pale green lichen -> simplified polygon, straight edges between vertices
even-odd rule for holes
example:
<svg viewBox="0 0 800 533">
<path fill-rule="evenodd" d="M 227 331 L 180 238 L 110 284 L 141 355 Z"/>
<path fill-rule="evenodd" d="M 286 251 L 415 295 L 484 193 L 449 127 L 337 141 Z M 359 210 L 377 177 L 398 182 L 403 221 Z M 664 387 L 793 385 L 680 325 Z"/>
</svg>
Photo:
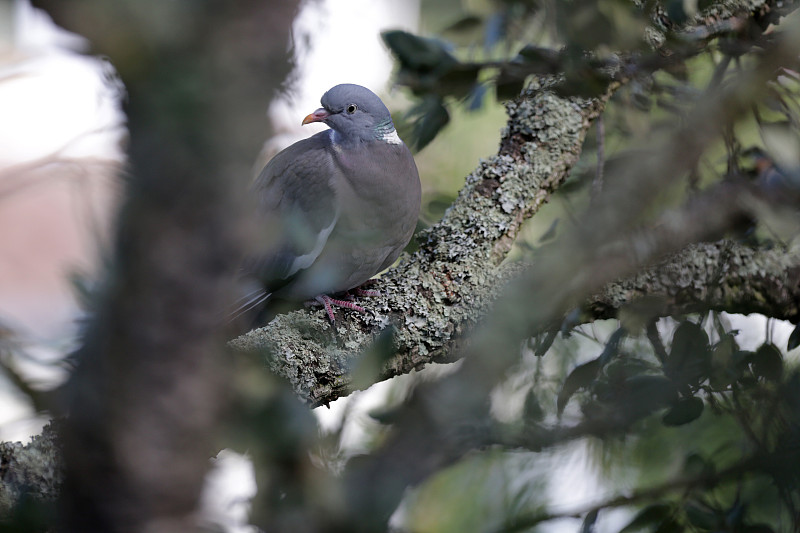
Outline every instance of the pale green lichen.
<svg viewBox="0 0 800 533">
<path fill-rule="evenodd" d="M 29 444 L 0 442 L 0 516 L 7 515 L 22 496 L 31 496 L 38 501 L 53 501 L 58 495 L 64 476 L 61 452 L 56 431 L 52 423 L 44 427 L 41 435 L 34 436 Z"/>
<path fill-rule="evenodd" d="M 775 318 L 796 321 L 800 316 L 798 287 L 792 276 L 797 276 L 800 254 L 796 251 L 754 249 L 732 241 L 722 241 L 715 243 L 701 243 L 690 246 L 656 266 L 642 271 L 628 279 L 608 285 L 602 293 L 589 302 L 589 307 L 595 309 L 597 318 L 609 317 L 620 307 L 643 296 L 661 298 L 666 310 L 685 313 L 702 307 L 744 313 L 766 313 Z"/>
<path fill-rule="evenodd" d="M 728 0 L 724 2 L 717 2 L 711 5 L 696 15 L 695 20 L 695 24 L 706 24 L 716 21 L 730 18 L 735 15 L 746 14 L 757 12 L 765 8 L 766 4 L 766 0 Z"/>
<path fill-rule="evenodd" d="M 467 177 L 458 197 L 438 224 L 418 235 L 420 250 L 383 275 L 375 286 L 382 294 L 363 303 L 375 313 L 359 316 L 340 311 L 335 330 L 320 311 L 297 311 L 280 316 L 268 325 L 232 341 L 235 349 L 266 352 L 272 370 L 290 380 L 298 393 L 312 404 L 323 403 L 347 392 L 347 371 L 389 323 L 396 325 L 394 340 L 397 354 L 386 366 L 384 376 L 402 373 L 431 361 L 448 360 L 448 346 L 459 339 L 485 312 L 499 291 L 501 274 L 496 269 L 508 248 L 497 250 L 497 243 L 504 239 L 513 240 L 523 218 L 535 212 L 546 197 L 565 178 L 569 166 L 574 161 L 591 118 L 602 107 L 600 101 L 565 99 L 546 92 L 532 93 L 508 106 L 510 120 L 504 134 L 505 151 L 481 161 L 477 169 Z"/>
<path fill-rule="evenodd" d="M 342 311 L 335 332 L 321 311 L 299 311 L 279 317 L 269 325 L 231 342 L 238 349 L 268 352 L 271 369 L 291 381 L 299 395 L 314 404 L 328 401 L 348 392 L 347 370 L 389 324 L 394 324 L 396 355 L 385 367 L 384 376 L 403 373 L 422 364 L 448 358 L 448 349 L 480 318 L 501 289 L 498 267 L 511 245 L 524 219 L 534 214 L 566 177 L 580 153 L 583 137 L 609 95 L 594 99 L 564 98 L 546 90 L 561 81 L 559 75 L 535 79 L 523 96 L 507 105 L 509 120 L 503 132 L 499 154 L 481 161 L 477 169 L 468 176 L 455 202 L 445 213 L 441 222 L 418 235 L 420 250 L 384 275 L 376 285 L 383 295 L 364 303 L 376 313 L 358 316 Z M 679 292 L 691 288 L 698 291 L 698 271 L 688 268 L 647 274 L 662 277 L 661 284 Z M 697 20 L 710 21 L 719 13 L 735 13 L 759 7 L 764 2 L 728 2 L 714 12 L 707 11 Z M 628 301 L 636 285 L 614 287 L 607 296 L 616 303 Z"/>
</svg>

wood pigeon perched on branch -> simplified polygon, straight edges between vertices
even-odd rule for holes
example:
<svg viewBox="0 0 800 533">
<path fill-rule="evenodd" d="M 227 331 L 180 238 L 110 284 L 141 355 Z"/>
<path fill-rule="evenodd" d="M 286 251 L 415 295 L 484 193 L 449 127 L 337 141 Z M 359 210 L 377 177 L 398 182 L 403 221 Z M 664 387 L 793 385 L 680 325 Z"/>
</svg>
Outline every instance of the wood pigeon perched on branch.
<svg viewBox="0 0 800 533">
<path fill-rule="evenodd" d="M 263 311 L 268 303 L 278 299 L 300 302 L 314 298 L 323 304 L 330 319 L 334 321 L 333 304 L 364 312 L 363 308 L 349 300 L 335 299 L 330 296 L 357 288 L 396 260 L 414 232 L 420 210 L 421 188 L 418 172 L 411 152 L 398 136 L 388 110 L 379 97 L 365 87 L 342 83 L 330 89 L 321 98 L 322 107 L 305 117 L 301 123 L 322 122 L 331 128 L 289 146 L 270 160 L 253 183 L 251 194 L 257 205 L 259 230 L 263 237 L 257 252 L 246 259 L 243 266 L 243 279 L 247 280 L 246 294 L 236 302 L 231 318 Z"/>
</svg>

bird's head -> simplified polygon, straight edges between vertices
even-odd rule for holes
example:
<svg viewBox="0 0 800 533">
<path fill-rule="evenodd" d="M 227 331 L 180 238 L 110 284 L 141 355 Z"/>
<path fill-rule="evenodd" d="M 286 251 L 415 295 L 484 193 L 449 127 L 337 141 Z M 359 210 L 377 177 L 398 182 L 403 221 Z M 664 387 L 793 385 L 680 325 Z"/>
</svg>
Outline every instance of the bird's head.
<svg viewBox="0 0 800 533">
<path fill-rule="evenodd" d="M 363 86 L 352 84 L 341 84 L 335 86 L 326 92 L 321 99 L 322 107 L 305 117 L 302 123 L 303 125 L 313 122 L 323 122 L 339 134 L 346 140 L 356 140 L 367 141 L 385 138 L 392 134 L 396 136 L 390 113 L 379 97 L 371 91 Z"/>
</svg>

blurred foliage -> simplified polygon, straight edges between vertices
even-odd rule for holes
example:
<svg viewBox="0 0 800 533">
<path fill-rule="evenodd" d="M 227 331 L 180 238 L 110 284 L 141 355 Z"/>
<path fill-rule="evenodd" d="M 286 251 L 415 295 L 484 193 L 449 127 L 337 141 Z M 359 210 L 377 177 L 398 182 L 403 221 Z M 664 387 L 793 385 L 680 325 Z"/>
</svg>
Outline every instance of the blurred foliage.
<svg viewBox="0 0 800 533">
<path fill-rule="evenodd" d="M 788 367 L 782 350 L 767 342 L 754 351 L 741 350 L 736 342 L 737 332 L 714 326 L 725 320 L 710 314 L 677 322 L 669 319 L 654 322 L 649 333 L 629 334 L 621 327 L 597 336 L 585 325 L 555 339 L 545 359 L 528 350 L 519 367 L 494 402 L 519 406 L 494 430 L 509 434 L 525 434 L 515 450 L 490 449 L 438 474 L 406 500 L 409 531 L 527 531 L 554 519 L 574 516 L 573 512 L 548 512 L 548 505 L 563 509 L 563 505 L 549 497 L 550 487 L 563 487 L 562 477 L 572 475 L 589 485 L 599 482 L 602 487 L 628 487 L 625 497 L 613 498 L 579 514 L 585 523 L 603 523 L 604 512 L 622 505 L 636 510 L 621 527 L 602 531 L 725 531 L 736 532 L 785 531 L 798 518 L 800 457 L 796 452 L 800 436 L 800 371 L 795 364 Z M 586 444 L 595 451 L 586 456 L 587 448 L 571 449 L 568 435 L 557 436 L 549 452 L 536 445 L 535 430 L 553 425 L 560 418 L 563 426 L 577 429 L 576 436 L 594 436 Z M 581 455 L 592 465 L 570 475 L 576 457 Z M 586 361 L 587 342 L 600 346 L 599 355 Z M 513 401 L 527 389 L 523 404 Z M 585 338 L 576 345 L 574 336 Z M 613 325 L 609 320 L 600 330 Z"/>
<path fill-rule="evenodd" d="M 403 401 L 426 376 L 418 377 L 386 407 L 372 411 L 359 458 L 344 449 L 346 427 L 357 415 L 345 412 L 335 430 L 320 436 L 312 416 L 284 382 L 263 370 L 263 360 L 231 355 L 231 405 L 216 444 L 250 452 L 260 484 L 252 521 L 265 529 L 279 531 L 386 531 L 386 516 L 349 516 L 360 500 L 384 499 L 393 510 L 403 500 L 391 524 L 397 531 L 544 531 L 551 520 L 572 520 L 575 531 L 668 531 L 768 532 L 800 529 L 800 369 L 790 352 L 800 345 L 798 329 L 780 347 L 768 333 L 755 349 L 743 349 L 739 332 L 716 310 L 698 309 L 693 314 L 670 317 L 658 299 L 642 299 L 620 310 L 616 320 L 591 324 L 581 308 L 523 342 L 518 362 L 479 404 L 492 416 L 465 420 L 436 453 L 459 455 L 447 447 L 457 441 L 470 450 L 411 488 L 392 485 L 399 472 L 430 457 L 406 457 L 400 446 L 386 476 L 351 478 L 347 474 L 394 436 L 405 413 Z M 473 151 L 465 138 L 494 136 L 463 116 L 463 111 L 480 112 L 493 102 L 516 98 L 541 80 L 561 96 L 594 96 L 620 84 L 603 116 L 603 126 L 590 133 L 570 177 L 518 244 L 513 258 L 535 258 L 568 232 L 581 228 L 604 186 L 617 185 L 656 142 L 665 138 L 704 97 L 721 95 L 774 53 L 776 11 L 760 12 L 737 26 L 730 17 L 685 29 L 696 13 L 685 9 L 692 2 L 603 0 L 450 0 L 427 6 L 439 21 L 424 37 L 401 31 L 387 31 L 382 38 L 397 59 L 397 83 L 408 88 L 415 102 L 397 124 L 419 150 L 453 134 L 465 153 Z M 797 233 L 796 199 L 800 188 L 800 75 L 794 62 L 771 71 L 768 84 L 719 127 L 692 169 L 657 192 L 658 201 L 631 216 L 631 227 L 663 224 L 662 213 L 722 183 L 748 183 L 756 192 L 758 218 L 735 238 L 762 246 L 790 246 Z M 606 498 L 573 510 L 555 499 L 553 488 L 569 482 L 566 472 L 575 455 L 586 461 L 578 484 L 595 485 Z M 387 333 L 354 371 L 361 386 L 373 381 L 393 349 Z M 205 85 L 160 67 L 157 73 L 183 79 L 161 97 L 187 102 L 206 99 Z M 157 103 L 148 110 L 179 130 L 193 115 L 192 109 L 178 108 L 173 115 Z M 455 194 L 442 187 L 427 207 L 426 224 L 436 219 Z M 416 432 L 407 439 L 427 437 L 446 422 L 432 417 L 414 420 Z M 113 60 L 136 64 L 136 53 L 121 37 Z M 217 61 L 225 64 L 227 32 L 214 42 Z M 606 516 L 621 507 L 629 513 L 615 525 Z M 0 366 L 11 367 L 0 343 Z M 628 205 L 615 208 L 620 217 L 627 215 Z M 155 37 L 170 40 L 171 27 Z M 713 4 L 700 0 L 695 12 Z M 473 400 L 465 386 L 463 403 Z M 205 73 L 203 61 L 191 65 Z M 150 15 L 134 8 L 137 18 Z"/>
<path fill-rule="evenodd" d="M 637 486 L 627 498 L 614 499 L 582 512 L 575 531 L 696 531 L 767 532 L 800 528 L 800 487 L 793 472 L 800 472 L 796 451 L 798 368 L 785 354 L 800 345 L 800 326 L 783 347 L 775 346 L 768 337 L 755 351 L 742 350 L 724 315 L 712 312 L 658 322 L 660 302 L 635 302 L 620 312 L 621 326 L 607 333 L 594 357 L 586 358 L 586 347 L 568 346 L 577 336 L 594 336 L 568 322 L 530 340 L 529 364 L 521 364 L 493 401 L 516 406 L 503 424 L 526 426 L 528 433 L 561 422 L 592 436 L 606 488 Z M 711 3 L 664 2 L 588 1 L 554 2 L 544 1 L 453 2 L 434 11 L 438 24 L 423 26 L 432 37 L 397 31 L 383 33 L 384 41 L 397 59 L 397 83 L 410 89 L 418 101 L 403 118 L 418 150 L 448 130 L 448 118 L 452 113 L 480 109 L 488 94 L 500 101 L 516 97 L 533 77 L 550 76 L 557 82 L 549 88 L 564 96 L 593 96 L 615 81 L 623 82 L 603 115 L 604 132 L 591 132 L 569 180 L 519 238 L 512 259 L 528 257 L 565 232 L 581 227 L 580 211 L 590 209 L 599 167 L 612 183 L 638 155 L 637 151 L 659 139 L 705 95 L 722 89 L 760 61 L 773 36 L 760 33 L 777 20 L 775 12 L 756 18 L 748 27 L 718 31 L 712 24 L 691 34 L 680 27 Z M 680 205 L 699 191 L 725 181 L 754 183 L 768 198 L 783 200 L 760 207 L 758 220 L 743 238 L 763 246 L 789 245 L 798 233 L 798 216 L 794 208 L 800 167 L 800 113 L 797 66 L 788 64 L 777 73 L 746 114 L 719 135 L 682 183 L 660 192 L 660 199 L 639 224 L 653 223 L 667 207 Z M 527 486 L 527 503 L 519 508 L 486 508 L 516 498 L 508 482 L 463 477 L 480 475 L 474 457 L 435 477 L 406 502 L 411 505 L 408 525 L 410 531 L 545 531 L 544 522 L 574 514 L 549 513 L 541 504 L 547 501 L 547 476 Z M 479 456 L 501 475 L 521 452 L 489 452 Z M 630 509 L 629 519 L 614 530 L 604 520 L 605 510 L 620 506 Z M 533 437 L 522 444 L 523 455 L 542 457 L 542 446 Z M 466 523 L 450 522 L 463 514 Z"/>
<path fill-rule="evenodd" d="M 391 30 L 383 33 L 384 42 L 398 60 L 397 83 L 407 87 L 419 98 L 419 103 L 408 112 L 408 118 L 413 124 L 413 144 L 418 150 L 428 144 L 448 122 L 448 108 L 455 102 L 462 102 L 469 110 L 480 108 L 490 87 L 498 100 L 506 100 L 519 95 L 527 79 L 534 75 L 557 74 L 563 77 L 558 89 L 559 93 L 589 96 L 602 92 L 611 78 L 609 70 L 621 63 L 614 51 L 624 49 L 632 53 L 648 51 L 644 30 L 652 8 L 638 7 L 626 0 L 560 2 L 540 1 L 466 2 L 464 8 L 451 10 L 462 15 L 440 29 L 441 35 L 455 41 L 415 35 L 405 31 Z M 559 49 L 549 47 L 567 44 Z"/>
</svg>

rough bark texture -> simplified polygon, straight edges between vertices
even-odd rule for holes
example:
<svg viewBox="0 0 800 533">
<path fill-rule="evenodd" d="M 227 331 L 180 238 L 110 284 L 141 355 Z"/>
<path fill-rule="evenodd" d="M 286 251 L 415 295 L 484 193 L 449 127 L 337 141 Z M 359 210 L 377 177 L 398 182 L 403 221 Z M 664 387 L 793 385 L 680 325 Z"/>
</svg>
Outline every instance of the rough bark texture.
<svg viewBox="0 0 800 533">
<path fill-rule="evenodd" d="M 797 323 L 800 319 L 800 249 L 785 250 L 781 248 L 757 249 L 734 241 L 726 240 L 721 242 L 694 244 L 658 265 L 648 268 L 629 279 L 608 285 L 603 291 L 588 302 L 592 317 L 598 319 L 616 317 L 621 307 L 639 298 L 646 297 L 660 315 L 679 314 L 710 309 L 742 314 L 761 313 L 771 317 Z"/>
<path fill-rule="evenodd" d="M 534 214 L 565 179 L 571 166 L 577 161 L 586 132 L 605 105 L 611 91 L 597 99 L 562 98 L 539 87 L 509 105 L 509 120 L 497 155 L 485 161 L 467 178 L 463 189 L 440 223 L 419 236 L 420 250 L 382 277 L 375 286 L 383 295 L 368 302 L 375 315 L 341 312 L 335 330 L 321 310 L 299 311 L 282 315 L 265 327 L 231 341 L 233 349 L 268 353 L 271 370 L 290 381 L 299 395 L 313 405 L 323 404 L 347 393 L 353 388 L 348 372 L 373 341 L 389 330 L 392 335 L 394 356 L 381 371 L 382 378 L 406 372 L 432 361 L 446 361 L 456 356 L 465 333 L 482 318 L 514 269 L 500 266 L 524 219 Z M 588 303 L 596 319 L 613 316 L 620 307 L 640 295 L 656 295 L 663 299 L 666 311 L 687 311 L 702 305 L 735 312 L 761 312 L 784 319 L 798 319 L 800 253 L 777 250 L 754 250 L 728 240 L 714 244 L 694 245 L 668 260 L 625 281 L 612 283 Z M 394 431 L 394 436 L 372 462 L 351 468 L 352 498 L 365 498 L 364 507 L 379 509 L 376 530 L 385 530 L 384 513 L 391 513 L 404 489 L 471 448 L 471 442 L 461 442 L 458 430 L 476 419 L 468 416 L 485 408 L 486 391 L 470 389 L 494 362 L 493 374 L 502 375 L 510 364 L 508 354 L 502 361 L 489 357 L 468 357 L 467 371 L 430 387 L 420 387 Z M 718 2 L 701 22 L 709 24 L 732 15 L 759 12 L 775 1 Z M 379 478 L 392 480 L 394 490 L 372 495 L 387 500 L 374 506 L 362 489 Z M 529 329 L 527 323 L 496 330 L 509 343 L 515 343 Z M 499 345 L 486 338 L 475 340 L 474 353 L 494 355 Z M 547 294 L 533 282 L 521 286 L 519 298 Z M 555 307 L 544 296 L 539 308 Z M 590 285 L 579 278 L 574 285 L 583 289 Z M 637 268 L 632 260 L 625 273 Z M 614 277 L 598 277 L 603 284 Z M 581 265 L 594 263 L 584 256 Z M 495 381 L 483 380 L 484 389 Z"/>
<path fill-rule="evenodd" d="M 374 315 L 340 312 L 335 329 L 322 311 L 297 311 L 279 316 L 268 325 L 233 340 L 230 345 L 237 350 L 267 353 L 272 371 L 290 380 L 299 395 L 313 405 L 327 403 L 351 391 L 349 373 L 359 356 L 388 328 L 393 326 L 396 354 L 381 373 L 383 378 L 406 373 L 431 361 L 448 361 L 464 334 L 485 313 L 509 271 L 498 267 L 513 243 L 524 220 L 536 212 L 564 180 L 578 158 L 586 132 L 609 98 L 611 91 L 597 99 L 562 98 L 533 86 L 528 96 L 508 104 L 509 122 L 503 133 L 499 153 L 485 161 L 468 177 L 456 200 L 440 222 L 418 236 L 420 249 L 382 277 L 375 286 L 383 295 L 367 302 Z"/>
<path fill-rule="evenodd" d="M 537 212 L 564 180 L 578 158 L 586 132 L 603 109 L 614 88 L 597 99 L 562 98 L 540 86 L 534 86 L 522 97 L 508 105 L 509 120 L 503 133 L 498 154 L 482 162 L 467 178 L 464 187 L 441 221 L 418 237 L 420 250 L 388 272 L 375 284 L 384 296 L 366 302 L 373 315 L 362 316 L 347 312 L 340 313 L 334 329 L 322 311 L 304 310 L 281 315 L 264 327 L 250 332 L 229 342 L 235 350 L 265 354 L 271 370 L 290 381 L 299 396 L 313 406 L 327 403 L 349 393 L 354 386 L 348 374 L 366 349 L 392 325 L 394 356 L 384 365 L 380 379 L 398 375 L 432 362 L 447 362 L 456 358 L 465 333 L 483 317 L 493 301 L 501 292 L 509 271 L 498 267 L 517 235 L 523 221 Z M 701 40 L 749 17 L 759 17 L 775 7 L 775 2 L 755 1 L 718 2 L 699 15 L 686 33 Z M 696 154 L 708 140 L 694 137 L 703 134 L 704 129 L 675 139 L 675 153 Z M 751 310 L 767 312 L 765 306 Z M 742 293 L 742 306 L 748 295 Z"/>
<path fill-rule="evenodd" d="M 57 434 L 52 424 L 47 424 L 40 435 L 35 436 L 29 444 L 4 442 L 0 444 L 0 516 L 7 514 L 22 497 L 29 496 L 41 501 L 53 501 L 58 497 L 64 476 L 61 449 Z"/>
<path fill-rule="evenodd" d="M 201 5 L 143 0 L 135 2 L 57 2 L 39 0 L 61 25 L 88 37 L 95 48 L 112 59 L 129 93 L 126 109 L 130 134 L 130 174 L 125 183 L 125 198 L 115 224 L 113 257 L 76 356 L 78 362 L 58 406 L 67 414 L 61 435 L 66 473 L 60 504 L 59 531 L 139 531 L 176 533 L 202 530 L 194 514 L 228 398 L 223 334 L 219 329 L 219 311 L 229 303 L 235 275 L 245 246 L 242 198 L 250 160 L 266 132 L 258 112 L 287 73 L 286 44 L 297 2 L 208 2 Z"/>
</svg>

